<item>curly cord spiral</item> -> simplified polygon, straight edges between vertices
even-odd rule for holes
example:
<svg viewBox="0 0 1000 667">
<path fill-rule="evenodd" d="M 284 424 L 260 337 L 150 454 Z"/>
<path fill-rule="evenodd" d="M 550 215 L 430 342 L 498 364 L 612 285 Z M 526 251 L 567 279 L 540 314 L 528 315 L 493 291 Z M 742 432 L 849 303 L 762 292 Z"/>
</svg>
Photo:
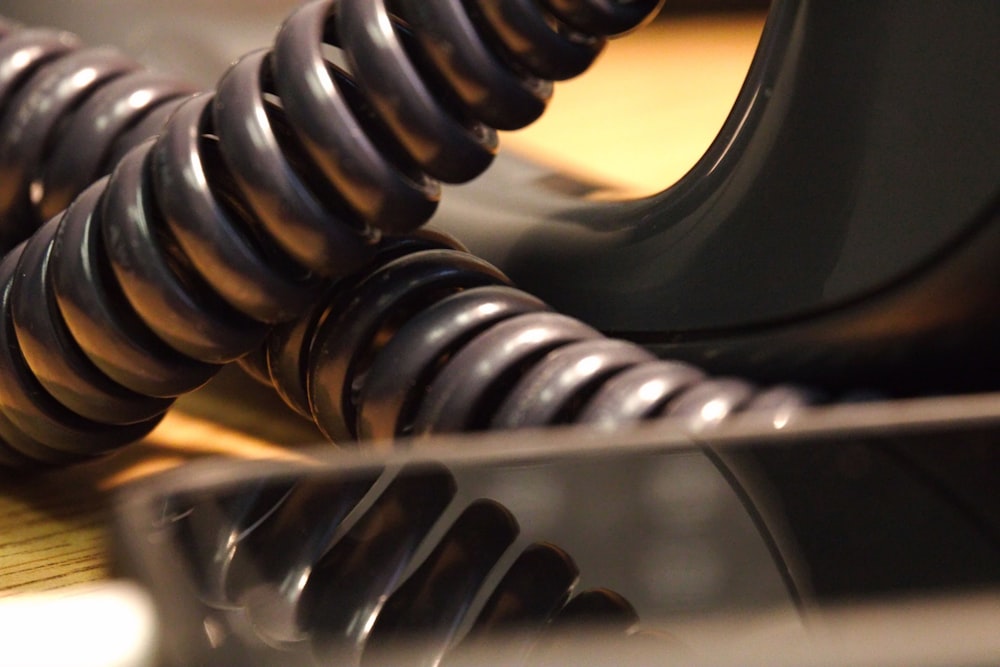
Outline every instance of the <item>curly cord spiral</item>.
<svg viewBox="0 0 1000 667">
<path fill-rule="evenodd" d="M 183 549 L 206 617 L 223 626 L 262 663 L 295 664 L 395 664 L 391 657 L 404 646 L 407 664 L 448 664 L 448 659 L 480 640 L 503 639 L 509 664 L 520 664 L 525 656 L 577 622 L 600 623 L 600 630 L 627 635 L 639 621 L 635 610 L 621 595 L 600 587 L 579 591 L 580 571 L 568 553 L 553 544 L 525 539 L 515 517 L 502 504 L 488 499 L 458 500 L 458 482 L 444 466 L 422 465 L 345 479 L 321 476 L 231 492 L 220 498 L 177 499 L 156 530 L 169 530 Z"/>
<path fill-rule="evenodd" d="M 7 250 L 30 235 L 43 222 L 63 210 L 82 189 L 106 173 L 131 148 L 157 132 L 181 100 L 196 92 L 190 85 L 169 77 L 144 71 L 137 63 L 110 48 L 84 49 L 72 34 L 42 29 L 18 29 L 0 20 L 0 249 Z"/>
<path fill-rule="evenodd" d="M 5 464 L 60 463 L 89 458 L 140 436 L 154 425 L 173 398 L 204 383 L 223 365 L 256 349 L 271 325 L 299 316 L 322 292 L 329 279 L 357 271 L 374 257 L 380 236 L 410 232 L 433 214 L 439 195 L 438 181 L 459 182 L 476 176 L 488 165 L 496 149 L 495 127 L 520 127 L 540 115 L 549 92 L 539 75 L 564 78 L 589 65 L 609 34 L 634 28 L 653 15 L 661 1 L 553 0 L 544 3 L 439 1 L 317 0 L 298 9 L 283 24 L 272 49 L 250 53 L 225 72 L 214 93 L 189 98 L 177 106 L 158 138 L 130 149 L 107 178 L 89 188 L 5 258 L 2 267 L 4 376 L 0 381 L 2 456 Z M 37 73 L 9 79 L 22 89 L 3 101 L 16 129 L 10 136 L 41 138 L 41 143 L 1 148 L 0 167 L 20 169 L 18 179 L 5 179 L 4 201 L 37 214 L 56 206 L 43 194 L 69 191 L 37 180 L 58 135 L 91 122 L 92 111 L 71 119 L 70 110 L 113 106 L 135 66 L 118 56 L 80 51 L 41 66 L 76 47 L 58 33 L 39 52 Z M 116 139 L 90 159 L 100 172 L 125 144 Z M 29 37 L 14 32 L 0 40 L 0 49 L 13 49 Z M 18 239 L 35 223 L 14 222 L 7 238 Z M 34 114 L 53 90 L 59 103 L 43 115 Z M 143 122 L 120 120 L 130 143 Z M 324 47 L 337 48 L 346 65 L 336 65 L 324 56 Z"/>
<path fill-rule="evenodd" d="M 515 289 L 498 269 L 437 237 L 414 242 L 378 258 L 365 273 L 337 283 L 309 316 L 274 328 L 262 353 L 248 357 L 244 364 L 258 364 L 253 376 L 267 377 L 290 407 L 311 418 L 332 441 L 386 440 L 434 433 L 545 426 L 572 423 L 595 423 L 612 426 L 669 416 L 686 418 L 693 429 L 709 428 L 737 414 L 752 413 L 758 418 L 784 419 L 797 407 L 817 400 L 806 390 L 783 386 L 761 389 L 736 378 L 709 378 L 688 364 L 658 359 L 638 345 L 608 338 L 579 321 L 553 312 L 537 298 Z"/>
</svg>

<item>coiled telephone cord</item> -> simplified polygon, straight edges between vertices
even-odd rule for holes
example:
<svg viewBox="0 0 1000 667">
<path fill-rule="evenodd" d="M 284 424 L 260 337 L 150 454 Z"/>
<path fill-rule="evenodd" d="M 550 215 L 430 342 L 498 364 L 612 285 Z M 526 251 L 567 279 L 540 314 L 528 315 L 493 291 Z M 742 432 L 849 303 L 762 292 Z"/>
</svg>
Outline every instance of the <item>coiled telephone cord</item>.
<svg viewBox="0 0 1000 667">
<path fill-rule="evenodd" d="M 0 405 L 0 460 L 7 465 L 59 464 L 89 459 L 138 438 L 151 429 L 175 397 L 205 383 L 222 366 L 258 348 L 273 325 L 295 319 L 312 306 L 334 281 L 370 265 L 379 251 L 426 222 L 436 208 L 440 181 L 459 182 L 479 175 L 496 150 L 496 130 L 523 126 L 542 113 L 553 80 L 583 72 L 603 46 L 605 37 L 639 26 L 658 9 L 658 0 L 615 2 L 608 0 L 484 1 L 374 0 L 343 2 L 320 0 L 303 5 L 284 22 L 272 49 L 248 53 L 226 72 L 214 93 L 188 98 L 176 106 L 158 138 L 129 150 L 109 175 L 88 188 L 0 262 Z M 421 430 L 479 427 L 481 423 L 459 426 L 454 417 L 421 417 L 419 423 L 355 428 L 356 417 L 344 402 L 345 389 L 322 387 L 342 375 L 354 381 L 367 362 L 338 348 L 351 362 L 345 370 L 310 353 L 310 409 L 328 435 L 372 437 Z M 24 164 L 44 171 L 58 136 L 77 121 L 53 121 L 42 148 L 22 149 L 37 157 Z M 557 315 L 536 313 L 564 341 L 594 338 L 596 333 Z M 505 281 L 494 269 L 478 269 L 455 289 Z M 80 95 L 64 106 L 84 109 L 115 85 Z M 605 342 L 629 359 L 643 355 L 638 348 Z M 56 191 L 31 177 L 27 195 Z M 524 295 L 513 310 L 543 310 Z M 346 65 L 334 65 L 323 52 L 335 47 Z M 436 398 L 441 414 L 452 414 L 452 399 Z M 450 253 L 460 268 L 478 260 Z M 0 40 L 1 50 L 20 37 L 14 31 Z M 43 66 L 23 86 L 51 75 Z M 492 394 L 504 382 L 482 381 Z M 404 403 L 410 404 L 415 390 L 406 388 Z M 11 107 L 3 113 L 16 119 L 21 112 Z M 455 371 L 454 389 L 466 392 Z M 493 307 L 474 303 L 475 313 Z"/>
<path fill-rule="evenodd" d="M 578 320 L 554 312 L 536 297 L 515 288 L 497 268 L 465 251 L 455 239 L 423 229 L 409 238 L 386 243 L 368 269 L 334 284 L 308 316 L 275 327 L 260 350 L 240 361 L 252 376 L 273 385 L 289 407 L 314 421 L 323 433 L 336 442 L 387 440 L 441 433 L 589 423 L 609 428 L 666 416 L 685 419 L 693 430 L 707 429 L 737 415 L 753 413 L 754 418 L 777 423 L 818 397 L 792 385 L 761 388 L 738 378 L 711 378 L 687 363 L 660 359 L 636 344 L 608 338 Z"/>
<path fill-rule="evenodd" d="M 484 640 L 502 640 L 507 664 L 519 664 L 578 623 L 591 623 L 596 630 L 624 637 L 637 629 L 638 613 L 621 595 L 604 588 L 579 589 L 580 571 L 570 555 L 552 543 L 528 540 L 508 508 L 490 499 L 459 499 L 456 479 L 442 466 L 419 465 L 347 479 L 323 476 L 242 488 L 214 498 L 175 499 L 154 530 L 170 530 L 183 552 L 205 619 L 222 628 L 256 658 L 252 664 L 303 664 L 348 665 L 395 664 L 393 651 L 406 650 L 405 664 L 449 664 L 449 658 Z"/>
<path fill-rule="evenodd" d="M 29 236 L 46 220 L 61 212 L 87 186 L 109 171 L 128 150 L 157 133 L 178 105 L 197 90 L 189 84 L 167 76 L 142 70 L 139 64 L 110 48 L 84 48 L 76 36 L 56 30 L 19 28 L 0 19 L 0 249 L 6 251 Z"/>
</svg>

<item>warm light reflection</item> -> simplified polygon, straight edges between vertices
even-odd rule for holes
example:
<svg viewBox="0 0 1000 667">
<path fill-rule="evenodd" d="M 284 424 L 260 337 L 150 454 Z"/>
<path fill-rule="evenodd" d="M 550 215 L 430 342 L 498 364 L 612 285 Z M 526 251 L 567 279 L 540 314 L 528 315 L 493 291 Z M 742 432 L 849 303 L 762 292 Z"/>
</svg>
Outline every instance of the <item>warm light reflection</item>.
<svg viewBox="0 0 1000 667">
<path fill-rule="evenodd" d="M 644 383 L 639 388 L 637 392 L 638 396 L 645 401 L 651 401 L 656 399 L 662 395 L 664 387 L 662 380 L 655 379 Z"/>
<path fill-rule="evenodd" d="M 496 303 L 491 302 L 489 303 L 481 304 L 476 308 L 476 312 L 481 315 L 486 316 L 492 315 L 500 311 L 500 306 Z"/>
<path fill-rule="evenodd" d="M 788 425 L 791 417 L 791 410 L 787 408 L 780 410 L 774 415 L 772 423 L 775 429 L 781 429 Z"/>
<path fill-rule="evenodd" d="M 71 81 L 72 85 L 77 88 L 84 88 L 96 80 L 97 76 L 97 70 L 91 67 L 82 69 L 72 76 Z"/>
<path fill-rule="evenodd" d="M 713 399 L 705 404 L 700 411 L 700 415 L 703 422 L 709 424 L 713 424 L 721 420 L 728 413 L 726 402 L 721 399 Z"/>
<path fill-rule="evenodd" d="M 508 348 L 515 348 L 536 343 L 544 342 L 547 336 L 546 329 L 540 327 L 528 329 L 522 332 L 508 344 Z"/>
<path fill-rule="evenodd" d="M 590 356 L 583 359 L 579 360 L 575 366 L 575 369 L 579 375 L 586 376 L 592 375 L 600 370 L 601 364 L 600 358 L 596 356 Z"/>
<path fill-rule="evenodd" d="M 114 468 L 100 480 L 99 487 L 106 490 L 177 466 L 196 457 L 218 455 L 244 459 L 261 459 L 268 458 L 289 461 L 305 461 L 309 458 L 300 452 L 237 432 L 220 425 L 175 410 L 168 413 L 163 420 L 142 442 L 132 447 L 149 450 L 146 455 L 122 468 Z"/>
<path fill-rule="evenodd" d="M 148 90 L 139 90 L 134 92 L 128 97 L 127 104 L 134 109 L 140 109 L 148 105 L 152 98 L 152 92 Z"/>
<path fill-rule="evenodd" d="M 16 52 L 11 58 L 12 69 L 20 69 L 24 67 L 29 63 L 31 56 L 30 52 L 26 49 Z"/>
</svg>

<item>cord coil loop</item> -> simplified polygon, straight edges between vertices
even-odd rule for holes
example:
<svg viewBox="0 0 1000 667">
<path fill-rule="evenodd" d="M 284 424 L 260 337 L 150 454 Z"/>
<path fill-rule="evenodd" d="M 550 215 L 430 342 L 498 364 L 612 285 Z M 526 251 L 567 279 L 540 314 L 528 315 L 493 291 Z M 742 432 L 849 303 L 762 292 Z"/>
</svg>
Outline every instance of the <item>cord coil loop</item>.
<svg viewBox="0 0 1000 667">
<path fill-rule="evenodd" d="M 509 664 L 519 664 L 579 622 L 627 641 L 635 633 L 639 618 L 631 604 L 619 594 L 604 588 L 579 589 L 580 570 L 569 554 L 559 547 L 524 534 L 512 512 L 495 500 L 462 498 L 456 478 L 440 464 L 422 464 L 345 478 L 324 475 L 257 485 L 214 497 L 174 498 L 155 531 L 168 531 L 182 548 L 205 617 L 225 630 L 230 658 L 239 662 L 234 644 L 245 649 L 255 664 L 398 664 L 400 649 L 409 664 L 450 664 L 448 660 L 484 640 L 503 640 Z"/>
<path fill-rule="evenodd" d="M 273 330 L 261 353 L 251 357 L 258 366 L 252 375 L 269 379 L 290 407 L 311 419 L 333 441 L 386 440 L 439 433 L 591 423 L 610 427 L 669 416 L 682 418 L 695 430 L 710 428 L 736 415 L 753 412 L 756 419 L 786 419 L 791 411 L 818 399 L 806 390 L 784 386 L 760 388 L 736 378 L 710 378 L 686 363 L 658 359 L 638 345 L 608 338 L 581 322 L 554 312 L 540 300 L 511 286 L 507 278 L 494 267 L 454 246 L 441 248 L 444 239 L 412 244 L 379 258 L 363 273 L 336 284 L 308 316 Z"/>
<path fill-rule="evenodd" d="M 108 172 L 129 149 L 157 132 L 182 99 L 196 92 L 193 87 L 173 78 L 143 71 L 137 63 L 111 48 L 83 48 L 78 39 L 69 33 L 43 29 L 20 29 L 0 21 L 0 248 L 5 251 L 31 235 L 42 223 L 66 208 L 79 191 Z"/>
<path fill-rule="evenodd" d="M 11 246 L 36 233 L 8 254 L 2 265 L 3 317 L 1 455 L 7 465 L 66 462 L 95 456 L 149 431 L 176 396 L 200 386 L 226 364 L 258 349 L 272 325 L 296 319 L 336 280 L 352 275 L 406 242 L 392 240 L 421 226 L 436 209 L 441 181 L 460 182 L 476 176 L 490 163 L 496 148 L 495 128 L 521 127 L 541 113 L 550 91 L 540 72 L 562 79 L 590 63 L 608 33 L 651 17 L 660 2 L 469 3 L 446 0 L 313 0 L 289 15 L 271 48 L 247 54 L 227 70 L 214 92 L 196 95 L 186 85 L 141 71 L 134 62 L 109 49 L 84 49 L 68 34 L 0 26 L 0 240 Z M 366 334 L 360 320 L 333 337 L 320 326 L 324 340 L 342 341 L 315 365 L 311 383 L 339 387 L 328 393 L 313 390 L 308 408 L 324 414 L 324 429 L 337 438 L 356 431 L 353 414 L 339 422 L 343 378 L 353 382 L 362 366 L 337 366 Z M 466 255 L 451 258 L 407 312 L 411 314 L 445 291 L 505 281 L 499 272 Z M 625 20 L 580 21 L 608 9 Z M 300 389 L 287 389 L 291 402 L 304 412 Z M 537 50 L 520 38 L 529 33 L 539 42 Z M 364 312 L 364 305 L 344 304 L 352 312 Z M 85 190 L 87 183 L 110 171 L 109 175 Z"/>
</svg>

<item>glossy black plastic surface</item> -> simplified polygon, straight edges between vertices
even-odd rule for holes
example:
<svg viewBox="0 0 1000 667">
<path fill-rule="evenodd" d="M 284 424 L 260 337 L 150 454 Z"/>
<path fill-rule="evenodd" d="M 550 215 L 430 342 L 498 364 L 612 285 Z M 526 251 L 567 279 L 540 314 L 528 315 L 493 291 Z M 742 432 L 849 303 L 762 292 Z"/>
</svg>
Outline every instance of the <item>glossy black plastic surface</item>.
<svg viewBox="0 0 1000 667">
<path fill-rule="evenodd" d="M 622 652 L 623 659 L 639 648 L 650 652 L 646 664 L 680 664 L 704 638 L 691 625 L 702 614 L 726 620 L 728 630 L 760 643 L 763 636 L 779 655 L 790 630 L 825 635 L 828 611 L 842 604 L 963 594 L 992 599 L 1000 583 L 1000 505 L 996 502 L 998 396 L 970 400 L 956 398 L 804 411 L 783 422 L 733 421 L 706 436 L 677 420 L 614 433 L 576 429 L 457 437 L 404 453 L 327 455 L 305 463 L 200 464 L 130 489 L 116 516 L 119 572 L 137 577 L 153 590 L 167 630 L 162 649 L 166 664 L 401 665 L 462 664 L 483 642 L 503 655 L 506 665 L 535 665 L 598 636 Z M 838 664 L 852 664 L 841 643 Z"/>
<path fill-rule="evenodd" d="M 577 319 L 555 313 L 542 301 L 512 287 L 498 269 L 447 242 L 422 230 L 421 236 L 383 242 L 369 267 L 337 281 L 306 316 L 275 329 L 266 339 L 264 352 L 245 362 L 254 377 L 273 385 L 290 407 L 313 420 L 323 433 L 338 443 L 459 432 L 549 426 L 583 421 L 622 426 L 636 421 L 683 415 L 691 428 L 708 430 L 731 418 L 752 414 L 763 423 L 790 414 L 802 406 L 826 400 L 826 396 L 791 385 L 762 386 L 730 377 L 711 378 L 685 363 L 660 361 L 638 345 L 609 338 Z"/>
<path fill-rule="evenodd" d="M 0 174 L 0 249 L 6 251 L 28 236 L 45 221 L 62 211 L 86 186 L 111 170 L 118 159 L 130 148 L 157 131 L 181 98 L 192 93 L 195 88 L 166 76 L 141 71 L 139 64 L 115 49 L 106 47 L 83 49 L 75 35 L 48 29 L 30 29 L 5 25 L 0 32 Z"/>
<path fill-rule="evenodd" d="M 98 210 L 104 184 L 102 180 L 86 190 L 62 216 L 54 242 L 51 263 L 53 288 L 59 307 L 59 313 L 77 344 L 100 371 L 120 384 L 138 393 L 162 397 L 173 397 L 202 385 L 218 371 L 218 366 L 193 360 L 171 349 L 151 332 L 126 302 L 107 262 Z"/>
<path fill-rule="evenodd" d="M 441 360 L 458 350 L 465 341 L 495 324 L 508 318 L 545 309 L 544 304 L 531 295 L 507 286 L 500 285 L 459 292 L 443 299 L 414 317 L 407 325 L 407 336 L 398 336 L 389 341 L 368 369 L 363 388 L 358 398 L 358 431 L 361 438 L 385 439 L 411 433 L 416 410 L 420 403 L 418 392 L 399 392 L 401 386 L 417 388 L 428 386 Z"/>
<path fill-rule="evenodd" d="M 4 425 L 8 423 L 21 433 L 3 437 L 6 445 L 43 463 L 62 463 L 86 460 L 109 448 L 137 440 L 149 432 L 159 420 L 158 414 L 132 424 L 111 425 L 90 420 L 74 412 L 47 393 L 30 368 L 19 348 L 11 310 L 11 288 L 24 246 L 19 246 L 0 262 L 0 282 L 2 293 L 0 300 L 0 398 L 4 406 Z"/>
<path fill-rule="evenodd" d="M 203 187 L 209 173 L 218 174 L 220 157 L 217 141 L 209 137 L 206 131 L 210 125 L 206 116 L 213 98 L 206 93 L 182 105 L 175 111 L 176 120 L 169 125 L 151 151 L 152 188 L 162 216 L 180 247 L 210 287 L 240 311 L 262 322 L 283 321 L 306 308 L 323 286 L 323 282 L 307 275 L 297 280 L 284 271 L 277 252 L 262 243 L 233 207 L 234 186 L 224 178 L 213 188 Z"/>
<path fill-rule="evenodd" d="M 538 170 L 510 165 L 446 199 L 436 221 L 507 272 L 519 284 L 555 306 L 609 332 L 636 340 L 662 354 L 692 358 L 709 367 L 769 378 L 796 378 L 835 383 L 879 383 L 905 390 L 953 387 L 990 387 L 1000 364 L 992 341 L 1000 329 L 998 255 L 1000 136 L 999 6 L 995 3 L 875 0 L 861 11 L 849 4 L 809 0 L 774 2 L 755 61 L 728 120 L 703 158 L 679 182 L 647 200 L 593 203 L 547 190 Z M 499 193 L 518 191 L 513 202 Z"/>
<path fill-rule="evenodd" d="M 262 340 L 269 328 L 234 309 L 207 286 L 197 272 L 174 248 L 175 241 L 161 231 L 162 225 L 146 164 L 149 158 L 150 142 L 129 153 L 112 173 L 101 202 L 101 229 L 107 261 L 130 305 L 149 328 L 171 348 L 193 359 L 210 364 L 222 364 L 234 360 L 256 347 Z"/>
<path fill-rule="evenodd" d="M 19 347 L 31 371 L 48 393 L 75 413 L 92 420 L 124 424 L 150 419 L 164 412 L 173 403 L 170 399 L 142 396 L 116 383 L 97 369 L 72 338 L 59 312 L 48 269 L 58 220 L 52 220 L 41 228 L 25 245 L 23 262 L 18 262 L 23 270 L 15 272 L 11 289 L 11 315 Z"/>
<path fill-rule="evenodd" d="M 445 250 L 428 250 L 397 259 L 364 277 L 350 294 L 350 299 L 328 317 L 317 330 L 309 351 L 307 386 L 314 388 L 310 393 L 311 411 L 322 431 L 333 440 L 349 440 L 357 433 L 355 408 L 356 394 L 372 361 L 387 338 L 408 319 L 438 299 L 462 289 L 506 282 L 506 278 L 494 267 L 469 254 Z"/>
</svg>

